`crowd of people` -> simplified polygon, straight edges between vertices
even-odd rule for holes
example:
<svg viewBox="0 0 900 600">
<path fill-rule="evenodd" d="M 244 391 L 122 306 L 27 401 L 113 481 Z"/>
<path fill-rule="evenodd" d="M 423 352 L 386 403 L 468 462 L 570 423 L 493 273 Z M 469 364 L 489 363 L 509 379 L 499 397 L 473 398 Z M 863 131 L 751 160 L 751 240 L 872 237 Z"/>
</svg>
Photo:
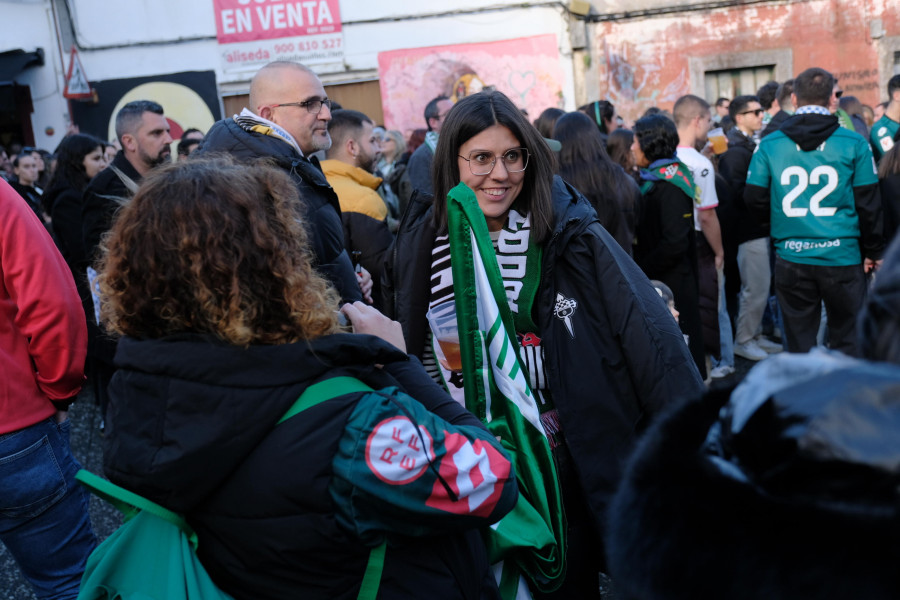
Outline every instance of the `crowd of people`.
<svg viewBox="0 0 900 600">
<path fill-rule="evenodd" d="M 185 516 L 200 538 L 198 556 L 217 586 L 234 598 L 357 598 L 375 549 L 384 546 L 379 598 L 501 598 L 501 562 L 521 560 L 514 551 L 498 549 L 483 532 L 523 508 L 519 442 L 495 435 L 489 414 L 474 415 L 466 379 L 483 376 L 448 363 L 427 314 L 470 293 L 453 259 L 476 248 L 454 246 L 447 199 L 461 187 L 471 192 L 494 252 L 488 258 L 511 311 L 508 326 L 553 467 L 541 481 L 561 493 L 566 523 L 551 552 L 564 568 L 551 580 L 524 572 L 519 592 L 538 598 L 598 598 L 602 572 L 629 598 L 826 597 L 833 572 L 808 565 L 782 574 L 765 549 L 786 537 L 806 536 L 820 521 L 792 522 L 797 509 L 776 511 L 772 504 L 804 500 L 822 521 L 836 511 L 851 541 L 858 514 L 878 516 L 879 541 L 897 528 L 896 468 L 861 450 L 859 460 L 827 461 L 828 452 L 754 454 L 790 437 L 760 403 L 775 400 L 807 421 L 825 417 L 796 398 L 795 387 L 820 377 L 820 394 L 862 419 L 861 394 L 844 393 L 851 383 L 885 399 L 900 379 L 897 363 L 895 293 L 900 256 L 879 270 L 900 216 L 900 75 L 889 79 L 887 103 L 870 112 L 819 67 L 728 100 L 683 96 L 668 111 L 655 106 L 628 127 L 611 102 L 599 99 L 572 112 L 550 107 L 532 121 L 506 95 L 489 89 L 454 101 L 442 95 L 423 103 L 424 127 L 409 138 L 329 99 L 318 75 L 301 64 L 279 61 L 262 67 L 252 79 L 246 108 L 205 131 L 186 130 L 174 157 L 164 107 L 152 100 L 129 101 L 115 116 L 115 144 L 73 130 L 52 154 L 29 148 L 0 148 L 4 180 L 0 185 L 0 342 L 10 383 L 0 395 L 0 460 L 0 489 L 16 489 L 0 522 L 0 536 L 41 598 L 76 598 L 86 558 L 96 544 L 67 440 L 67 412 L 86 376 L 104 418 L 104 473 L 111 481 Z M 771 575 L 754 589 L 748 575 L 718 557 L 716 585 L 693 586 L 731 524 L 752 568 Z M 289 419 L 280 418 L 305 389 L 347 377 L 358 385 Z M 732 393 L 703 385 L 735 374 L 735 356 L 763 363 Z M 867 598 L 897 597 L 897 583 L 877 572 L 867 585 Z M 883 432 L 897 410 L 883 407 L 885 418 L 865 421 L 896 452 L 898 436 Z M 719 497 L 753 513 L 747 524 L 716 505 Z M 684 538 L 703 528 L 704 517 L 714 521 L 716 536 Z M 761 532 L 771 511 L 786 531 Z M 706 486 L 687 495 L 675 476 Z M 897 557 L 896 544 L 878 541 L 879 552 Z M 836 433 L 822 444 L 853 444 Z"/>
</svg>

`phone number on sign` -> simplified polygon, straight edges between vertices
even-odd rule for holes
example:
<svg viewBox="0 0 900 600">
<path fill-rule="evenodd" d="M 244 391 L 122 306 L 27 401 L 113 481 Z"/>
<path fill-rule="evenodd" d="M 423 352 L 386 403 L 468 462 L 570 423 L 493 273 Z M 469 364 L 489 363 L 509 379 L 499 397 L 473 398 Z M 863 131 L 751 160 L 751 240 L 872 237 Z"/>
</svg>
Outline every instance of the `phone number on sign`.
<svg viewBox="0 0 900 600">
<path fill-rule="evenodd" d="M 307 51 L 323 49 L 323 50 L 336 49 L 341 48 L 341 38 L 334 39 L 314 40 L 307 42 L 292 42 L 275 44 L 274 51 L 276 54 L 280 54 L 298 51 L 302 52 Z"/>
</svg>

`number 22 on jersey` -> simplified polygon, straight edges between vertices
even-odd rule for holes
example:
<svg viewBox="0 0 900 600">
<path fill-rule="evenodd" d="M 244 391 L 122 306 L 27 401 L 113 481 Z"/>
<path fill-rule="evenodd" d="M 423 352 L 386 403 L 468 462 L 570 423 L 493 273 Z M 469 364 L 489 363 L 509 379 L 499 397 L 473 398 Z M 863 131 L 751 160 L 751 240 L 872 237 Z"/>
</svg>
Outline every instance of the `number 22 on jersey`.
<svg viewBox="0 0 900 600">
<path fill-rule="evenodd" d="M 822 207 L 821 202 L 838 187 L 838 174 L 835 168 L 824 164 L 813 169 L 810 173 L 798 166 L 787 167 L 782 173 L 780 183 L 784 186 L 790 186 L 795 177 L 797 182 L 783 198 L 782 207 L 786 217 L 804 217 L 809 212 L 818 217 L 829 217 L 835 215 L 837 207 Z M 809 203 L 809 209 L 802 207 L 793 206 L 794 201 L 806 191 L 807 187 L 811 184 L 815 186 L 821 183 L 825 185 L 811 197 Z"/>
</svg>

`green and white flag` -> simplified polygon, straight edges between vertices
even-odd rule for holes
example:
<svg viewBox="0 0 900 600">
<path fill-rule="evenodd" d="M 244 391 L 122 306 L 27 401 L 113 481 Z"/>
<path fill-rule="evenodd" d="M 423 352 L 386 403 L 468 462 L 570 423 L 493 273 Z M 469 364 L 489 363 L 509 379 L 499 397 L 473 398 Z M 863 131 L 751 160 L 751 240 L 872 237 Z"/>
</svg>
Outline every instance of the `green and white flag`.
<svg viewBox="0 0 900 600">
<path fill-rule="evenodd" d="M 565 523 L 560 491 L 550 448 L 541 422 L 537 403 L 519 359 L 512 313 L 508 303 L 495 253 L 485 220 L 472 190 L 461 183 L 448 193 L 448 218 L 451 260 L 467 408 L 482 420 L 511 456 L 515 469 L 520 496 L 515 508 L 485 533 L 490 558 L 495 567 L 502 596 L 506 600 L 530 597 L 523 575 L 537 590 L 548 592 L 558 588 L 565 573 Z"/>
</svg>

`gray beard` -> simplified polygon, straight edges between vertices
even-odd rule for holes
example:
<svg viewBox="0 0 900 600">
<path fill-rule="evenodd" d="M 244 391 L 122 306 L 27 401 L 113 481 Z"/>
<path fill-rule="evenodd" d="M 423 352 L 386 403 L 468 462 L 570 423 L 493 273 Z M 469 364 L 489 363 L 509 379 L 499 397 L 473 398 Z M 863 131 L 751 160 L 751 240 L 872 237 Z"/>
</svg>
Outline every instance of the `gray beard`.
<svg viewBox="0 0 900 600">
<path fill-rule="evenodd" d="M 325 138 L 323 139 L 315 135 L 312 139 L 312 144 L 313 148 L 311 152 L 305 152 L 305 154 L 310 154 L 317 151 L 326 151 L 330 149 L 332 145 L 332 140 L 329 133 L 328 135 L 327 132 Z"/>
</svg>

